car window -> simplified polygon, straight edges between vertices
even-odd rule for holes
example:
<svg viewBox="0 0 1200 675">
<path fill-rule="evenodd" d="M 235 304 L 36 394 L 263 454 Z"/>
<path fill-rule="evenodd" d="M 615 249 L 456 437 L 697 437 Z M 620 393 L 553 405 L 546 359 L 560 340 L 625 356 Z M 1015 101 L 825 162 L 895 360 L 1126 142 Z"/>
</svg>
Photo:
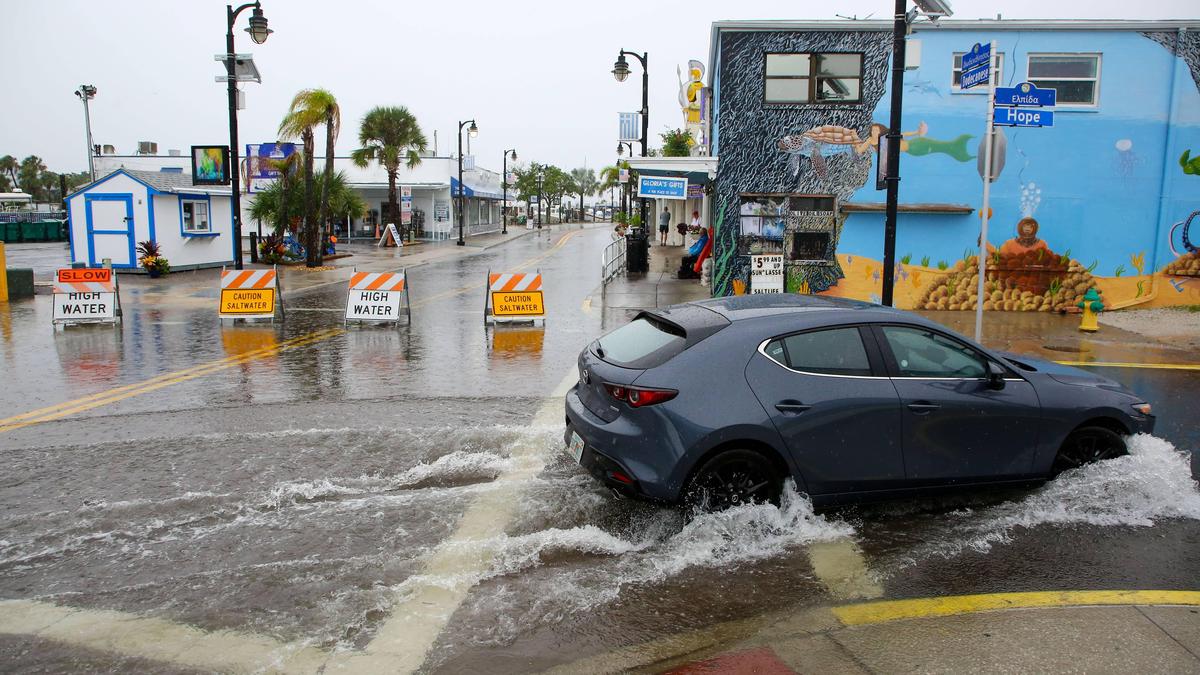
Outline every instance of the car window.
<svg viewBox="0 0 1200 675">
<path fill-rule="evenodd" d="M 644 315 L 598 339 L 598 355 L 607 362 L 626 367 L 647 368 L 653 367 L 665 362 L 680 352 L 686 343 L 686 338 L 680 329 Z"/>
<path fill-rule="evenodd" d="M 783 345 L 782 340 L 776 339 L 767 344 L 764 350 L 767 356 L 784 366 L 788 366 L 786 355 Z"/>
<path fill-rule="evenodd" d="M 895 358 L 899 377 L 984 378 L 987 372 L 983 361 L 978 353 L 962 344 L 926 329 L 891 326 L 883 326 L 882 331 Z"/>
<path fill-rule="evenodd" d="M 778 343 L 785 353 L 788 367 L 796 370 L 820 374 L 866 376 L 871 375 L 870 363 L 857 327 L 847 327 L 807 332 L 788 336 L 768 344 L 766 351 L 770 356 L 772 346 Z"/>
</svg>

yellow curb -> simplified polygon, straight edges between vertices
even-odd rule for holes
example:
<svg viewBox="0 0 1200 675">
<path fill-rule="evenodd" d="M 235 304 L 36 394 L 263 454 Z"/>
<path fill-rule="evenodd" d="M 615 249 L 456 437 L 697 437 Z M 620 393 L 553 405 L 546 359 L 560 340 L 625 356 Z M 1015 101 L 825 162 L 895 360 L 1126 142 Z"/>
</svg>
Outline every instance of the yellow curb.
<svg viewBox="0 0 1200 675">
<path fill-rule="evenodd" d="M 1156 369 L 1179 370 L 1200 371 L 1200 364 L 1165 364 L 1149 363 L 1115 362 L 1077 361 L 1055 361 L 1055 363 L 1071 366 L 1098 367 L 1130 368 L 1145 369 Z"/>
<path fill-rule="evenodd" d="M 1084 606 L 1125 605 L 1177 605 L 1200 606 L 1200 591 L 1144 590 L 1115 590 L 1111 591 L 1060 591 L 986 594 L 874 602 L 839 606 L 831 609 L 844 626 L 870 625 L 897 620 L 949 616 L 994 610 Z"/>
</svg>

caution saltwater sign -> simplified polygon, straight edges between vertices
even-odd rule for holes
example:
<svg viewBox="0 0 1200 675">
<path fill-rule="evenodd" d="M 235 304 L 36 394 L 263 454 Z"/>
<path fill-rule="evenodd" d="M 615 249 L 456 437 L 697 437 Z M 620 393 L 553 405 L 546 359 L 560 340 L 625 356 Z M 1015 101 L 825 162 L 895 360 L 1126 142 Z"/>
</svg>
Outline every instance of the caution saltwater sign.
<svg viewBox="0 0 1200 675">
<path fill-rule="evenodd" d="M 543 301 L 543 295 L 541 291 L 533 291 L 511 292 L 492 292 L 493 315 L 498 316 L 543 316 L 545 312 Z"/>
<path fill-rule="evenodd" d="M 495 320 L 504 318 L 515 319 L 529 319 L 544 318 L 545 312 L 542 289 L 542 277 L 540 273 L 488 273 L 487 300 L 485 304 L 485 320 Z"/>
<path fill-rule="evenodd" d="M 219 316 L 223 318 L 269 318 L 274 319 L 276 303 L 279 291 L 277 271 L 273 268 L 253 270 L 222 270 L 221 277 Z"/>
</svg>

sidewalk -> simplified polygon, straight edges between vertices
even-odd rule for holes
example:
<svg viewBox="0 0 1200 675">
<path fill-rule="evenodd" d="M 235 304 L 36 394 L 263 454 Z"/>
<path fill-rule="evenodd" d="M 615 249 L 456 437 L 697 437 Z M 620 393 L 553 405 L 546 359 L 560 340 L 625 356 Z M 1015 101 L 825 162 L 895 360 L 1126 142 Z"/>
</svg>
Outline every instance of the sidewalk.
<svg viewBox="0 0 1200 675">
<path fill-rule="evenodd" d="M 602 308 L 602 325 L 605 330 L 610 330 L 626 322 L 642 310 L 711 298 L 710 288 L 701 285 L 698 279 L 678 279 L 676 274 L 686 250 L 684 246 L 662 246 L 653 241 L 650 249 L 649 272 L 633 274 L 622 272 L 594 292 L 591 299 L 592 306 Z"/>
<path fill-rule="evenodd" d="M 679 673 L 825 673 L 1098 672 L 1200 673 L 1200 593 L 1184 591 L 1083 591 L 1059 593 L 1018 593 L 865 603 L 781 613 L 726 623 L 692 633 L 673 636 L 582 660 L 551 671 L 559 673 L 660 672 Z"/>
</svg>

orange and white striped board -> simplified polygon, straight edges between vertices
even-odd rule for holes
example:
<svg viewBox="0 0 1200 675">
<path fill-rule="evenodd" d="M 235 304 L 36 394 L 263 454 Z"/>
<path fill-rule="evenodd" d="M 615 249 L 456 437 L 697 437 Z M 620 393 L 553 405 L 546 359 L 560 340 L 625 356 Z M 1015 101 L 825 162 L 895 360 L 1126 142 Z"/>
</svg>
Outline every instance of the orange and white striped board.
<svg viewBox="0 0 1200 675">
<path fill-rule="evenodd" d="M 489 270 L 487 292 L 485 302 L 485 320 L 513 320 L 545 318 L 542 285 L 542 276 L 539 271 L 534 273 L 491 273 Z"/>
<path fill-rule="evenodd" d="M 219 314 L 220 318 L 250 319 L 259 318 L 275 318 L 275 309 L 277 300 L 282 310 L 282 300 L 279 296 L 279 283 L 277 269 L 273 267 L 269 269 L 229 270 L 223 268 L 221 273 Z"/>
<path fill-rule="evenodd" d="M 67 325 L 77 323 L 116 323 L 120 316 L 119 288 L 112 270 L 107 268 L 63 268 L 56 271 L 54 288 L 52 322 L 56 325 Z"/>
<path fill-rule="evenodd" d="M 405 310 L 405 314 L 411 321 L 411 304 L 409 297 L 406 269 L 399 272 L 362 272 L 354 270 L 348 284 L 348 291 L 345 320 L 399 322 L 401 309 Z"/>
</svg>

